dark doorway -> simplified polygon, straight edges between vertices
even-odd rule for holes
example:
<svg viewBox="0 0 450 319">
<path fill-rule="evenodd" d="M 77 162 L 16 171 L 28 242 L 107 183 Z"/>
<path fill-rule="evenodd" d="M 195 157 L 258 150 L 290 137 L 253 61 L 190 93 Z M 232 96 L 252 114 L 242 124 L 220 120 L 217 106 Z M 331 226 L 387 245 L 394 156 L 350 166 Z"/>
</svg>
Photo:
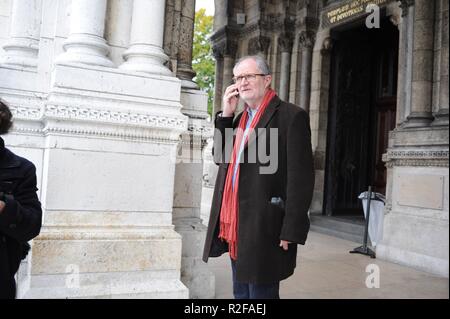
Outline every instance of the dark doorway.
<svg viewBox="0 0 450 319">
<path fill-rule="evenodd" d="M 325 182 L 324 214 L 336 216 L 351 215 L 362 215 L 362 207 L 358 195 L 372 185 L 376 192 L 384 193 L 386 185 L 386 170 L 382 157 L 388 146 L 388 133 L 395 128 L 398 55 L 398 29 L 386 18 L 381 21 L 380 29 L 368 29 L 364 23 L 344 30 L 332 30 L 333 48 L 331 63 L 330 86 L 330 99 L 328 116 L 327 159 Z"/>
</svg>

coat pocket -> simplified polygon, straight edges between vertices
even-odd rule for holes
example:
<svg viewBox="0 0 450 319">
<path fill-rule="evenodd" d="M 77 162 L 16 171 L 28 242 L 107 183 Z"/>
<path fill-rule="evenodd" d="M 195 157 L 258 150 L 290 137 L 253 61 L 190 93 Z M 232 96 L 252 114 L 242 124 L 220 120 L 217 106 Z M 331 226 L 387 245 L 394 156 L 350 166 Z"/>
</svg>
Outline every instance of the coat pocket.
<svg viewBox="0 0 450 319">
<path fill-rule="evenodd" d="M 268 221 L 269 232 L 274 238 L 277 242 L 278 245 L 279 239 L 283 222 L 285 212 L 284 209 L 284 201 L 279 197 L 272 197 L 268 202 L 269 223 Z"/>
</svg>

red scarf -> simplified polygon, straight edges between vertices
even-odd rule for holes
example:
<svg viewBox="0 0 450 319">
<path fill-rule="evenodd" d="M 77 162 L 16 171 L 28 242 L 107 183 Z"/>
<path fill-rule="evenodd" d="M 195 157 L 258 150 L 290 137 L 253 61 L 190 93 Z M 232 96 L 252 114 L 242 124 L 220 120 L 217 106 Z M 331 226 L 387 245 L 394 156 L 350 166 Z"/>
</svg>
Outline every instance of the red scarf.
<svg viewBox="0 0 450 319">
<path fill-rule="evenodd" d="M 237 157 L 242 140 L 248 117 L 248 112 L 244 111 L 241 117 L 238 128 L 230 162 L 228 167 L 220 214 L 220 229 L 219 238 L 221 238 L 228 242 L 230 256 L 233 260 L 237 260 L 237 231 L 239 208 L 238 185 L 239 187 L 239 175 L 240 169 Z M 274 90 L 269 89 L 266 93 L 260 106 L 249 127 L 249 131 L 244 142 L 245 144 L 248 142 L 248 138 L 255 128 L 270 102 L 276 94 Z M 238 165 L 235 178 L 235 183 L 233 189 L 232 181 L 235 165 Z M 245 105 L 245 109 L 249 106 Z"/>
</svg>

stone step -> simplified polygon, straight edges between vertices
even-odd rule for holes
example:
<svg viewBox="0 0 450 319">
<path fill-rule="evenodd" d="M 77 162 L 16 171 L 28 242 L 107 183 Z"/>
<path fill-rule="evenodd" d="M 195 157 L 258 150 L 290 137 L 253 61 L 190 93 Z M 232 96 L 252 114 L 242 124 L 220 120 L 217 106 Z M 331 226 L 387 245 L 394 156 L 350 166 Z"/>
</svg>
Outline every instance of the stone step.
<svg viewBox="0 0 450 319">
<path fill-rule="evenodd" d="M 364 233 L 364 229 L 365 225 L 362 219 L 357 217 L 353 218 L 342 218 L 312 214 L 310 217 L 311 223 L 311 230 L 324 234 L 355 242 L 356 243 L 362 244 L 363 240 Z"/>
</svg>

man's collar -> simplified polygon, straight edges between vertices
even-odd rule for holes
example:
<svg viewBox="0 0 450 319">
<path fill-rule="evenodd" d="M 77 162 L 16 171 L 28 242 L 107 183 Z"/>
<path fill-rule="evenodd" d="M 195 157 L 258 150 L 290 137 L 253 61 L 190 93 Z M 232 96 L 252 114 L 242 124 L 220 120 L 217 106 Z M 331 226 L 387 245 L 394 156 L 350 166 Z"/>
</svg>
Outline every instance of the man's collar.
<svg viewBox="0 0 450 319">
<path fill-rule="evenodd" d="M 251 117 L 255 115 L 259 108 L 259 105 L 258 108 L 254 109 L 251 108 L 247 106 L 246 109 L 247 112 L 250 117 L 251 115 Z"/>
</svg>

